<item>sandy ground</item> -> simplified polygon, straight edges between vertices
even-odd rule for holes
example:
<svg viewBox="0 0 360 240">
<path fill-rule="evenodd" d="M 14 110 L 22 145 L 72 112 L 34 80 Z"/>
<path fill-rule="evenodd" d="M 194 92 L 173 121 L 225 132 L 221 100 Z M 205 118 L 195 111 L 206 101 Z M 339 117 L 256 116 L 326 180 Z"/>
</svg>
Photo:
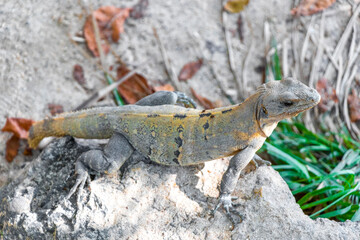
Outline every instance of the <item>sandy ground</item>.
<svg viewBox="0 0 360 240">
<path fill-rule="evenodd" d="M 200 94 L 214 101 L 220 100 L 224 106 L 230 104 L 221 93 L 211 72 L 212 68 L 228 94 L 239 100 L 249 95 L 263 80 L 261 69 L 264 65 L 266 46 L 264 35 L 264 21 L 272 22 L 271 27 L 281 50 L 284 45 L 291 49 L 281 58 L 287 59 L 289 67 L 285 71 L 303 81 L 308 82 L 313 57 L 317 47 L 311 43 L 304 51 L 303 44 L 310 22 L 316 37 L 320 25 L 321 15 L 294 20 L 289 11 L 296 3 L 290 1 L 272 0 L 252 0 L 242 13 L 244 24 L 244 42 L 240 41 L 236 29 L 237 14 L 227 14 L 224 23 L 231 40 L 231 47 L 234 53 L 235 70 L 239 78 L 242 92 L 238 94 L 228 62 L 226 42 L 221 21 L 221 3 L 217 0 L 186 0 L 172 1 L 150 0 L 143 19 L 128 19 L 125 24 L 125 32 L 118 43 L 110 45 L 115 53 L 131 67 L 141 64 L 139 71 L 153 84 L 169 83 L 162 56 L 151 28 L 156 28 L 171 61 L 174 71 L 178 74 L 183 65 L 204 56 L 207 62 L 193 78 L 186 83 L 181 83 L 181 88 L 190 95 L 190 86 Z M 101 6 L 111 5 L 121 7 L 132 7 L 137 0 L 115 1 L 38 1 L 0 0 L 0 126 L 4 125 L 7 117 L 18 117 L 38 120 L 50 115 L 47 105 L 50 103 L 61 104 L 66 112 L 77 106 L 93 92 L 107 86 L 98 64 L 98 59 L 92 58 L 84 43 L 74 44 L 70 39 L 81 31 L 88 12 Z M 346 25 L 350 14 L 348 3 L 337 3 L 329 10 L 334 12 L 327 15 L 325 27 L 326 43 L 330 48 L 334 48 L 338 39 Z M 0 133 L 0 185 L 15 177 L 17 172 L 12 170 L 24 167 L 24 157 L 21 153 L 10 165 L 5 160 L 5 142 L 11 135 L 7 133 Z M 92 90 L 86 91 L 73 79 L 72 71 L 75 64 L 83 66 L 88 87 Z M 110 66 L 115 65 L 116 58 L 110 53 L 106 58 L 106 63 Z M 294 63 L 299 56 L 304 58 L 303 65 L 301 69 Z M 338 10 L 339 6 L 346 5 L 343 10 Z M 293 46 L 298 56 L 291 50 Z M 105 102 L 110 103 L 109 97 Z"/>
</svg>

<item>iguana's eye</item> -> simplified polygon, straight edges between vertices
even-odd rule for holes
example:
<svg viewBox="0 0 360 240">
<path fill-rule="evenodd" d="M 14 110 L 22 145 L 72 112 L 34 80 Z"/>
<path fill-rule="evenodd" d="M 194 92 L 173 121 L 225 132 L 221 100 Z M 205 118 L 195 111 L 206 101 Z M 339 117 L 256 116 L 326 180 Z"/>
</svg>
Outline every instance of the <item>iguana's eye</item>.
<svg viewBox="0 0 360 240">
<path fill-rule="evenodd" d="M 282 104 L 287 107 L 291 106 L 295 103 L 289 100 L 286 101 L 283 101 Z"/>
<path fill-rule="evenodd" d="M 262 110 L 264 114 L 268 114 L 267 110 L 263 105 Z"/>
</svg>

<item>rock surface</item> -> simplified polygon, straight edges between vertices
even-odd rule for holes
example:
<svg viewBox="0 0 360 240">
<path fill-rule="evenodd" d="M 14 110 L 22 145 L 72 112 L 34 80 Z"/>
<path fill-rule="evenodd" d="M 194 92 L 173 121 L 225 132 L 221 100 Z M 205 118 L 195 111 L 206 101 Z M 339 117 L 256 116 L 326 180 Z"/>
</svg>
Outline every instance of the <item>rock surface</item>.
<svg viewBox="0 0 360 240">
<path fill-rule="evenodd" d="M 302 212 L 282 178 L 271 167 L 263 166 L 254 171 L 248 171 L 241 178 L 234 194 L 239 197 L 239 210 L 245 218 L 231 230 L 231 224 L 221 209 L 212 217 L 209 210 L 214 207 L 218 193 L 217 188 L 226 165 L 227 160 L 217 160 L 206 163 L 202 169 L 194 167 L 170 167 L 142 161 L 142 157 L 136 154 L 122 170 L 120 175 L 110 176 L 96 176 L 85 190 L 77 193 L 68 200 L 63 200 L 75 182 L 74 163 L 78 155 L 89 148 L 75 142 L 73 138 L 68 137 L 52 142 L 31 165 L 21 177 L 0 191 L 0 225 L 4 239 L 24 239 L 28 237 L 32 239 L 101 239 L 273 239 L 360 239 L 360 223 L 347 222 L 339 223 L 325 219 L 312 220 Z"/>
</svg>

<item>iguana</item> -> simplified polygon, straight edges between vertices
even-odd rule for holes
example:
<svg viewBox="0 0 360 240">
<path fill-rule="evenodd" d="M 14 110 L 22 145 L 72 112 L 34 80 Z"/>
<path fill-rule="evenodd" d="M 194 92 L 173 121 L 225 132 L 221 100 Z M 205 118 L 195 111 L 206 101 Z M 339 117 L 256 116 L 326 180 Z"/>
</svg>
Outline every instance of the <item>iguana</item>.
<svg viewBox="0 0 360 240">
<path fill-rule="evenodd" d="M 110 139 L 103 150 L 95 149 L 85 152 L 78 158 L 75 168 L 78 175 L 76 183 L 69 193 L 67 199 L 74 193 L 79 185 L 83 186 L 88 178 L 88 171 L 111 173 L 117 171 L 132 154 L 136 150 L 156 163 L 167 165 L 192 165 L 219 158 L 233 156 L 221 180 L 219 202 L 213 211 L 222 205 L 226 211 L 227 216 L 232 220 L 230 212 L 236 212 L 231 194 L 235 188 L 241 171 L 254 157 L 256 152 L 275 128 L 280 120 L 293 117 L 302 112 L 315 106 L 320 100 L 320 96 L 317 91 L 291 78 L 287 78 L 280 81 L 271 81 L 260 86 L 255 93 L 248 98 L 241 104 L 209 110 L 200 110 L 173 105 L 183 103 L 187 106 L 193 106 L 193 101 L 182 93 L 165 91 L 157 92 L 144 98 L 135 104 L 119 107 L 104 107 L 66 113 L 54 118 L 48 118 L 35 123 L 30 130 L 28 143 L 34 149 L 43 137 L 54 136 L 60 137 L 67 135 L 79 138 L 94 139 Z"/>
</svg>

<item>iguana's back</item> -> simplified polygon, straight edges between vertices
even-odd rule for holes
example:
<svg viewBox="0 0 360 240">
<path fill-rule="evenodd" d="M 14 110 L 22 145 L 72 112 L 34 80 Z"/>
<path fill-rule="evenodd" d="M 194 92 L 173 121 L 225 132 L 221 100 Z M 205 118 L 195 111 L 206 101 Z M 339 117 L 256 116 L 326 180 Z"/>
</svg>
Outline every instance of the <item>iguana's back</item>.
<svg viewBox="0 0 360 240">
<path fill-rule="evenodd" d="M 49 136 L 59 136 L 70 135 L 75 137 L 91 139 L 103 139 L 110 138 L 115 131 L 124 135 L 135 149 L 156 162 L 169 165 L 189 165 L 234 154 L 243 148 L 251 138 L 251 134 L 257 132 L 251 113 L 247 113 L 247 104 L 233 106 L 205 111 L 170 105 L 152 106 L 144 106 L 130 105 L 119 107 L 104 107 L 63 114 L 55 118 L 46 119 L 36 123 L 30 132 L 29 145 L 34 148 L 42 138 Z"/>
</svg>

